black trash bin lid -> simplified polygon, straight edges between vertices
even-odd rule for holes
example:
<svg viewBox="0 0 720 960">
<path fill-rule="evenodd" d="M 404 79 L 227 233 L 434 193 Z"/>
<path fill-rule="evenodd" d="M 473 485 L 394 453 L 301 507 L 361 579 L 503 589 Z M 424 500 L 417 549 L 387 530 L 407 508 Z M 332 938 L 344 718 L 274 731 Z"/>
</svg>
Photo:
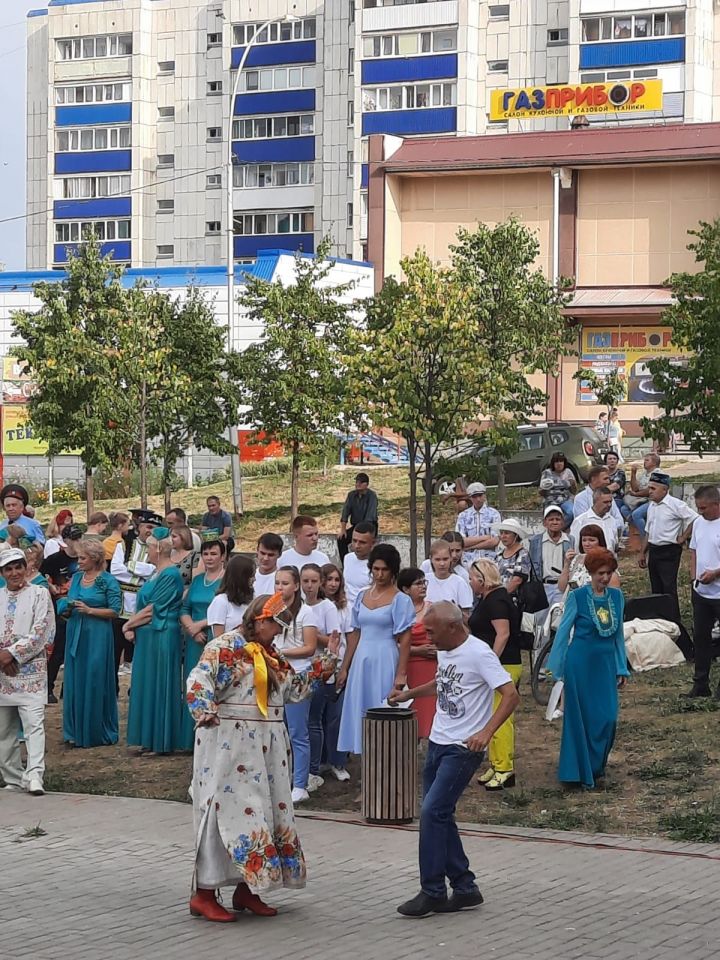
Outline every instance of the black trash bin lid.
<svg viewBox="0 0 720 960">
<path fill-rule="evenodd" d="M 368 709 L 365 713 L 365 717 L 370 719 L 385 720 L 396 720 L 411 719 L 413 715 L 412 709 L 397 707 L 378 707 Z"/>
</svg>

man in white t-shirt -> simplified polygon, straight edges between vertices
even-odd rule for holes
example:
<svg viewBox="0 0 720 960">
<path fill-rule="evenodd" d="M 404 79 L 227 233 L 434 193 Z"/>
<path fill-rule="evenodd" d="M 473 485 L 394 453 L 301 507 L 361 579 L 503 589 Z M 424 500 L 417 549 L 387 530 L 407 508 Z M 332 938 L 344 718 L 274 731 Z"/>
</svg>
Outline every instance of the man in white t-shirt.
<svg viewBox="0 0 720 960">
<path fill-rule="evenodd" d="M 607 487 L 602 487 L 595 490 L 592 508 L 575 517 L 570 529 L 570 536 L 574 549 L 578 549 L 581 531 L 585 526 L 592 525 L 598 526 L 604 531 L 607 549 L 616 554 L 618 547 L 618 528 L 611 511 L 613 503 L 613 494 Z"/>
<path fill-rule="evenodd" d="M 437 692 L 437 708 L 430 735 L 423 777 L 423 799 L 420 817 L 419 849 L 421 892 L 397 908 L 402 915 L 415 918 L 435 913 L 448 913 L 479 905 L 483 900 L 463 848 L 454 817 L 457 802 L 482 761 L 492 736 L 514 711 L 520 698 L 510 676 L 485 642 L 467 633 L 459 608 L 448 602 L 442 601 L 433 605 L 424 618 L 428 642 L 437 646 L 438 664 L 436 680 L 411 690 L 391 695 L 390 702 L 396 703 Z M 494 691 L 502 697 L 493 713 Z M 447 898 L 446 877 L 453 888 L 452 896 Z"/>
<path fill-rule="evenodd" d="M 275 577 L 280 557 L 283 552 L 283 540 L 278 534 L 268 532 L 261 535 L 257 543 L 256 554 L 256 571 L 253 585 L 254 597 L 262 595 L 273 595 L 275 591 Z"/>
<path fill-rule="evenodd" d="M 720 492 L 715 485 L 700 486 L 695 494 L 695 503 L 699 516 L 694 522 L 690 545 L 690 564 L 693 587 L 692 594 L 695 658 L 695 668 L 693 686 L 685 696 L 692 698 L 712 696 L 709 681 L 713 654 L 712 645 L 712 631 L 715 623 L 720 617 Z M 715 694 L 716 699 L 720 699 L 720 686 Z"/>
<path fill-rule="evenodd" d="M 319 534 L 317 522 L 313 517 L 305 515 L 298 515 L 292 523 L 292 531 L 295 543 L 294 547 L 286 549 L 282 554 L 278 562 L 278 567 L 295 566 L 299 573 L 305 564 L 314 563 L 320 566 L 330 562 L 328 556 L 317 548 Z"/>
<path fill-rule="evenodd" d="M 343 562 L 343 574 L 347 601 L 352 606 L 359 594 L 370 586 L 371 580 L 368 564 L 368 558 L 375 544 L 375 525 L 369 521 L 360 521 L 353 529 L 351 544 L 352 550 L 345 555 Z"/>
</svg>

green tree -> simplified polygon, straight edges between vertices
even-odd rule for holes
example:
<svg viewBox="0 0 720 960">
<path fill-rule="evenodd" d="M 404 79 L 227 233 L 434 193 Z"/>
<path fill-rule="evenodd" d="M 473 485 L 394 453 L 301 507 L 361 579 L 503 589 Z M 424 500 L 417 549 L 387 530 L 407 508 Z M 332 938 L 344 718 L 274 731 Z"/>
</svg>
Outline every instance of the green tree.
<svg viewBox="0 0 720 960">
<path fill-rule="evenodd" d="M 701 222 L 698 229 L 689 232 L 695 239 L 687 246 L 695 255 L 698 271 L 673 274 L 667 281 L 675 302 L 663 312 L 663 320 L 671 326 L 673 346 L 689 354 L 680 366 L 674 358 L 662 357 L 652 360 L 648 364 L 655 386 L 663 395 L 659 402 L 664 412 L 655 419 L 646 417 L 639 421 L 645 435 L 665 443 L 672 431 L 682 434 L 686 443 L 700 453 L 720 449 L 720 341 L 718 335 L 718 319 L 720 315 L 720 218 L 711 223 Z"/>
<path fill-rule="evenodd" d="M 93 510 L 92 470 L 100 465 L 110 466 L 128 458 L 130 452 L 125 435 L 114 428 L 122 416 L 122 390 L 117 375 L 117 328 L 126 311 L 127 297 L 121 283 L 124 268 L 101 256 L 98 242 L 92 237 L 69 260 L 65 277 L 58 282 L 42 282 L 34 285 L 34 293 L 42 304 L 38 312 L 20 311 L 13 315 L 13 332 L 24 342 L 13 350 L 32 372 L 38 388 L 29 403 L 30 422 L 37 437 L 48 444 L 48 454 L 51 458 L 69 450 L 79 450 L 85 468 L 88 512 Z"/>
<path fill-rule="evenodd" d="M 353 347 L 350 360 L 351 390 L 373 423 L 389 427 L 404 437 L 409 452 L 411 563 L 417 564 L 418 496 L 418 478 L 424 473 L 425 492 L 424 543 L 427 554 L 432 537 L 433 467 L 444 445 L 462 436 L 466 424 L 476 417 L 474 353 L 471 348 L 472 322 L 467 292 L 451 271 L 434 266 L 425 253 L 418 250 L 414 256 L 401 261 L 405 280 L 386 279 L 381 291 L 366 303 L 366 323 L 353 332 Z"/>
<path fill-rule="evenodd" d="M 248 278 L 246 290 L 237 300 L 250 321 L 264 328 L 262 340 L 249 346 L 239 357 L 237 368 L 242 403 L 248 408 L 245 418 L 268 436 L 283 443 L 289 450 L 292 459 L 291 480 L 291 514 L 293 519 L 298 513 L 300 461 L 304 449 L 326 439 L 328 432 L 345 428 L 347 398 L 345 368 L 348 332 L 354 310 L 349 300 L 352 284 L 333 285 L 327 280 L 332 266 L 327 260 L 330 242 L 323 240 L 313 259 L 297 255 L 295 283 L 286 286 L 279 280 L 271 283 L 256 277 Z"/>
<path fill-rule="evenodd" d="M 557 375 L 561 356 L 571 354 L 569 326 L 563 312 L 569 300 L 566 292 L 567 282 L 551 283 L 537 266 L 540 246 L 536 235 L 514 217 L 493 227 L 481 223 L 473 231 L 462 228 L 458 231 L 458 243 L 450 246 L 452 267 L 458 284 L 466 291 L 468 315 L 472 318 L 466 350 L 473 355 L 472 383 L 479 413 L 490 421 L 490 429 L 483 434 L 482 444 L 494 443 L 497 453 L 499 507 L 505 510 L 504 459 L 517 448 L 516 427 L 540 413 L 548 398 L 545 390 L 532 384 L 529 379 L 534 374 Z"/>
<path fill-rule="evenodd" d="M 597 402 L 606 407 L 608 423 L 611 417 L 613 408 L 627 396 L 627 385 L 624 377 L 620 375 L 618 371 L 614 370 L 607 374 L 600 374 L 593 370 L 581 368 L 574 374 L 573 378 L 587 385 L 597 398 Z"/>
</svg>

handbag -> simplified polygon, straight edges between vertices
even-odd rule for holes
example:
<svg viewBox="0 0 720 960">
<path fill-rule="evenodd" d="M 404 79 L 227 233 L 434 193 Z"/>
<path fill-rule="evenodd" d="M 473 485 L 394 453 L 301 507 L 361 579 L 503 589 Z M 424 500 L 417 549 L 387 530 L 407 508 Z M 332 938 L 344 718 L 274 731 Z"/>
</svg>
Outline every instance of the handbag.
<svg viewBox="0 0 720 960">
<path fill-rule="evenodd" d="M 530 579 L 521 585 L 519 589 L 519 602 L 520 608 L 523 613 L 536 613 L 548 608 L 549 604 L 544 585 L 537 575 L 531 557 L 530 560 L 531 574 Z"/>
</svg>

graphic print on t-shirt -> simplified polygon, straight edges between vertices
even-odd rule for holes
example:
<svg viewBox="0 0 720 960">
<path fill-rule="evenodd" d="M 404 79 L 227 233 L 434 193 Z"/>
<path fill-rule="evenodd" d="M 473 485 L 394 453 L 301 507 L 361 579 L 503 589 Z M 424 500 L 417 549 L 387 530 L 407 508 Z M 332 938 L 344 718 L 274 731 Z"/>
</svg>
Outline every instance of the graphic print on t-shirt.
<svg viewBox="0 0 720 960">
<path fill-rule="evenodd" d="M 451 717 L 456 718 L 462 717 L 465 713 L 465 704 L 461 698 L 462 692 L 461 682 L 464 674 L 457 671 L 455 664 L 451 663 L 443 667 L 439 667 L 436 677 L 436 681 L 438 693 L 437 700 L 437 708 Z"/>
</svg>

